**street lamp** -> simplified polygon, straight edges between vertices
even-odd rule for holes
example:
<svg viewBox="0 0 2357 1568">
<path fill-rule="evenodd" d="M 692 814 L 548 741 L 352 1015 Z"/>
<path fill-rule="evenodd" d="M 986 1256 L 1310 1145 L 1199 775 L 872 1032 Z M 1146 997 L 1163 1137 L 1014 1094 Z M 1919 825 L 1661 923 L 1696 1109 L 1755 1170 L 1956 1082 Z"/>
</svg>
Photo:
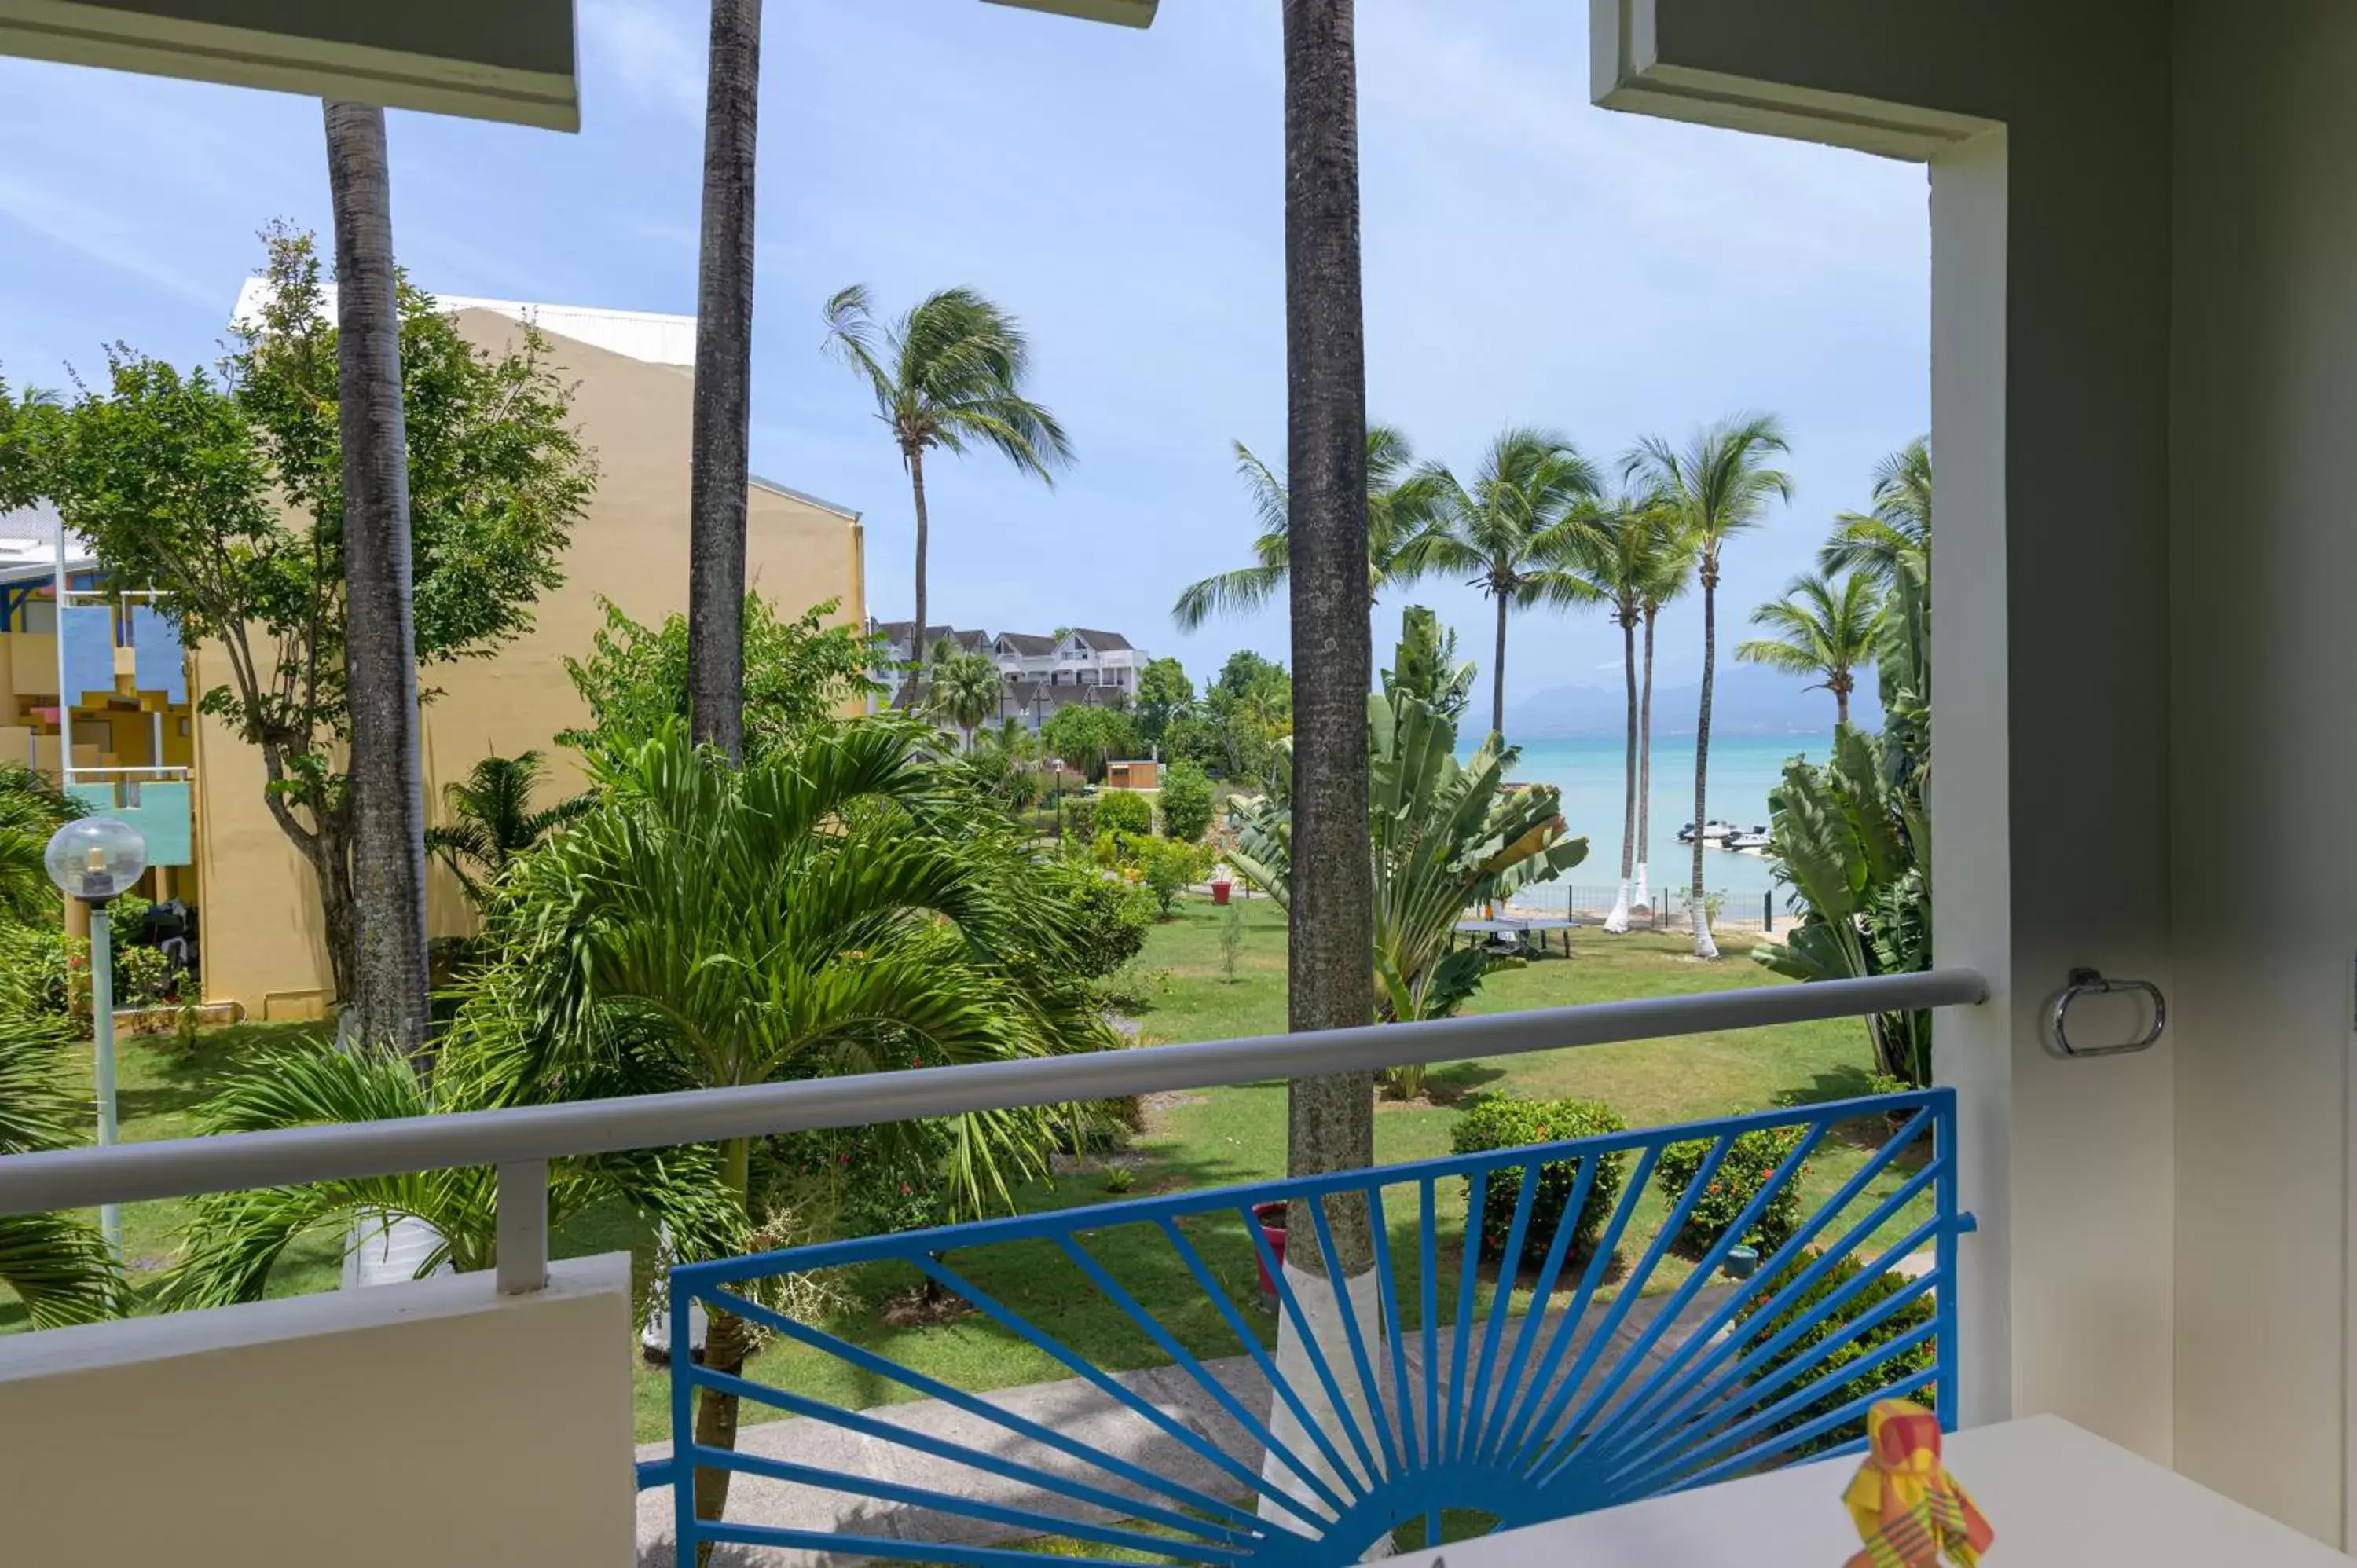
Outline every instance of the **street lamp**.
<svg viewBox="0 0 2357 1568">
<path fill-rule="evenodd" d="M 45 853 L 46 869 L 62 894 L 90 905 L 90 947 L 99 1144 L 102 1148 L 116 1144 L 117 1120 L 110 920 L 105 907 L 135 884 L 146 868 L 146 847 L 140 832 L 130 824 L 113 818 L 95 817 L 67 822 L 49 839 Z M 110 1203 L 101 1208 L 102 1229 L 107 1243 L 119 1261 L 123 1248 L 120 1207 Z"/>
</svg>

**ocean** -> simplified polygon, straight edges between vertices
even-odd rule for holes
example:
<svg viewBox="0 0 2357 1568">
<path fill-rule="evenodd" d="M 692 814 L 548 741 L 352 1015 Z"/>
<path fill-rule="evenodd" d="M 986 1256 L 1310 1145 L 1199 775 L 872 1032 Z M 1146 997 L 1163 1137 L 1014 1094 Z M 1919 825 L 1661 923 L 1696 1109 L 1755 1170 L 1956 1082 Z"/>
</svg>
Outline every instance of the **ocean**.
<svg viewBox="0 0 2357 1568">
<path fill-rule="evenodd" d="M 1582 907 L 1600 895 L 1607 903 L 1619 879 L 1626 743 L 1617 738 L 1529 741 L 1510 778 L 1516 781 L 1552 784 L 1560 790 L 1569 832 L 1589 839 L 1589 856 L 1563 880 L 1579 890 Z M 1707 819 L 1724 820 L 1746 828 L 1769 822 L 1768 798 L 1789 759 L 1799 754 L 1822 762 L 1830 748 L 1830 735 L 1715 737 L 1711 749 Z M 1692 818 L 1695 748 L 1692 736 L 1657 738 L 1652 748 L 1650 867 L 1653 887 L 1687 886 L 1691 876 L 1691 852 L 1675 835 Z M 1775 888 L 1772 860 L 1706 847 L 1706 886 L 1727 895 L 1732 907 L 1753 912 L 1760 896 Z M 1535 890 L 1519 902 L 1560 904 L 1562 900 Z"/>
</svg>

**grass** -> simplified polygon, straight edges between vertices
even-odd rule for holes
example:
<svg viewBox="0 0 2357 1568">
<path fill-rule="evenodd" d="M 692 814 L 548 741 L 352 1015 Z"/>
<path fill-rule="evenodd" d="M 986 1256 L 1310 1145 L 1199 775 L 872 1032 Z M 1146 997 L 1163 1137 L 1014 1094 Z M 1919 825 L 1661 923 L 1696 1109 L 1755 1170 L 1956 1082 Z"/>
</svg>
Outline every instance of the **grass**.
<svg viewBox="0 0 2357 1568">
<path fill-rule="evenodd" d="M 1844 1020 L 1437 1066 L 1427 1101 L 1381 1106 L 1376 1122 L 1377 1160 L 1384 1165 L 1446 1155 L 1456 1123 L 1477 1095 L 1498 1092 L 1603 1100 L 1638 1127 L 1765 1108 L 1785 1096 L 1817 1101 L 1868 1092 L 1870 1057 L 1862 1023 Z M 1285 1008 L 1285 935 L 1281 910 L 1261 899 L 1240 905 L 1243 931 L 1235 981 L 1225 979 L 1221 937 L 1227 912 L 1191 899 L 1154 932 L 1129 981 L 1147 1004 L 1135 1010 L 1144 1043 L 1178 1042 L 1282 1032 Z M 977 1312 L 944 1317 L 922 1305 L 920 1275 L 909 1265 L 878 1263 L 826 1281 L 841 1303 L 827 1326 L 850 1343 L 961 1390 L 979 1391 L 1071 1376 L 1071 1368 Z M 1277 1178 L 1285 1165 L 1286 1086 L 1269 1080 L 1160 1099 L 1125 1163 L 1129 1196 L 1140 1197 Z M 1696 963 L 1682 937 L 1581 931 L 1573 961 L 1546 960 L 1491 976 L 1471 1010 L 1486 1013 L 1784 983 L 1748 960 L 1738 937 L 1719 964 Z M 1077 1357 L 1111 1369 L 1157 1365 L 1167 1359 L 1051 1241 L 1026 1240 L 964 1250 L 949 1261 L 974 1286 L 1035 1323 L 1049 1324 Z M 186 1053 L 170 1037 L 124 1041 L 121 1103 L 126 1141 L 185 1135 L 207 1090 L 257 1047 L 317 1041 L 316 1028 L 248 1026 L 209 1032 Z M 1116 1225 L 1086 1235 L 1087 1252 L 1199 1356 L 1234 1355 L 1243 1349 L 1232 1325 L 1151 1225 Z M 919 1395 L 806 1346 L 775 1343 L 751 1367 L 755 1380 L 856 1409 Z M 1241 1218 L 1227 1210 L 1189 1217 L 1179 1225 L 1254 1337 L 1273 1344 L 1275 1322 L 1260 1312 L 1255 1259 Z M 618 1207 L 579 1217 L 552 1239 L 560 1257 L 627 1248 L 643 1283 L 652 1267 L 651 1241 L 632 1214 Z M 126 1250 L 136 1283 L 149 1288 L 172 1251 L 185 1206 L 160 1202 L 125 1210 Z M 293 1249 L 271 1283 L 274 1295 L 334 1288 L 339 1238 L 323 1233 Z M 1115 1200 L 1107 1170 L 1084 1167 L 1021 1193 L 1026 1211 L 1063 1210 Z M 1465 1186 L 1451 1180 L 1437 1187 L 1442 1302 L 1453 1301 L 1460 1274 Z M 1827 1142 L 1812 1166 L 1803 1190 L 1813 1208 L 1867 1158 L 1866 1142 Z M 668 1376 L 641 1369 L 635 1401 L 640 1439 L 668 1434 Z M 1658 1191 L 1647 1192 L 1622 1253 L 1633 1258 L 1664 1215 Z M 1404 1280 L 1415 1273 L 1413 1219 L 1386 1206 Z M 21 1326 L 22 1308 L 0 1293 L 0 1332 Z M 1685 1267 L 1673 1262 L 1647 1287 L 1671 1289 Z M 1476 1280 L 1476 1304 L 1491 1301 L 1491 1282 Z M 1416 1322 L 1412 1286 L 1403 1316 Z"/>
</svg>

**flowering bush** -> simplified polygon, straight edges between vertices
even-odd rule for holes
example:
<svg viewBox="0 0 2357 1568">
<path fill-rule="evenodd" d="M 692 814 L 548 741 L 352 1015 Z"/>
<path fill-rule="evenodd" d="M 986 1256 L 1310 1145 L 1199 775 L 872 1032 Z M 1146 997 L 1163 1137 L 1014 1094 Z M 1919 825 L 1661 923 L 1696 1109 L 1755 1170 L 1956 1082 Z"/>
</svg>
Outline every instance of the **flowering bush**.
<svg viewBox="0 0 2357 1568">
<path fill-rule="evenodd" d="M 1681 1251 L 1698 1253 L 1713 1246 L 1736 1222 L 1751 1201 L 1797 1150 L 1806 1132 L 1803 1126 L 1765 1128 L 1738 1137 L 1700 1196 L 1675 1243 Z M 1758 1249 L 1764 1257 L 1784 1244 L 1798 1228 L 1802 1218 L 1801 1187 L 1806 1175 L 1806 1163 L 1782 1182 L 1741 1241 Z M 1665 1202 L 1674 1211 L 1706 1163 L 1717 1141 L 1702 1139 L 1668 1145 L 1656 1162 L 1656 1181 Z"/>
<path fill-rule="evenodd" d="M 1766 1385 L 1754 1402 L 1762 1410 L 1810 1387 L 1822 1389 L 1822 1396 L 1770 1426 L 1769 1435 L 1780 1434 L 1930 1369 L 1937 1363 L 1937 1338 L 1932 1336 L 1860 1372 L 1841 1371 L 1932 1322 L 1936 1309 L 1931 1294 L 1923 1293 L 1883 1320 L 1828 1351 L 1818 1350 L 1826 1341 L 1839 1338 L 1911 1282 L 1887 1273 L 1859 1288 L 1838 1311 L 1800 1331 L 1796 1338 L 1753 1375 L 1752 1385 Z M 1769 1319 L 1754 1325 L 1761 1308 L 1810 1262 L 1801 1259 L 1759 1285 L 1733 1326 L 1748 1349 L 1765 1345 L 1815 1313 L 1863 1272 L 1860 1263 L 1846 1256 L 1827 1270 L 1823 1278 Z M 1857 1416 L 1795 1447 L 1792 1457 L 1800 1458 L 1830 1450 L 1864 1436 L 1867 1423 L 1862 1410 Z M 1905 1396 L 1927 1408 L 1934 1407 L 1936 1388 L 1929 1384 Z M 1776 1383 L 1777 1371 L 1798 1361 L 1805 1364 L 1790 1378 Z M 1724 1412 L 1731 1422 L 1738 1412 Z"/>
<path fill-rule="evenodd" d="M 1623 1132 L 1627 1123 L 1603 1102 L 1576 1100 L 1537 1101 L 1495 1094 L 1480 1101 L 1457 1125 L 1452 1141 L 1456 1153 L 1469 1154 Z M 1544 1256 L 1563 1220 L 1585 1161 L 1573 1157 L 1541 1165 L 1523 1250 L 1525 1262 Z M 1490 1172 L 1479 1218 L 1479 1256 L 1486 1261 L 1502 1256 L 1519 1199 L 1525 1166 L 1507 1165 Z M 1620 1196 L 1624 1178 L 1625 1154 L 1602 1156 L 1577 1221 L 1571 1256 L 1581 1260 L 1589 1255 Z"/>
</svg>

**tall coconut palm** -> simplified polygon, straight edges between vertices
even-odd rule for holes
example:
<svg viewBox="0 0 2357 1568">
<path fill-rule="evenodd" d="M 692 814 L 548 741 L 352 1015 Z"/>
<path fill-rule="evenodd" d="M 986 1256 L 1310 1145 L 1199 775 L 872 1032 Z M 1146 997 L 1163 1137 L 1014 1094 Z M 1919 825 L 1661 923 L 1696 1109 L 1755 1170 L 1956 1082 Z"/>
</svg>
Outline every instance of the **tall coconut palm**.
<svg viewBox="0 0 2357 1568">
<path fill-rule="evenodd" d="M 1834 532 L 1820 550 L 1820 570 L 1827 578 L 1847 573 L 1862 574 L 1878 588 L 1889 585 L 1902 559 L 1911 556 L 1929 561 L 1932 514 L 1932 473 L 1929 437 L 1925 435 L 1883 459 L 1876 469 L 1870 513 L 1845 512 L 1837 515 Z"/>
<path fill-rule="evenodd" d="M 1835 583 L 1820 575 L 1805 574 L 1788 582 L 1781 597 L 1756 608 L 1750 623 L 1772 632 L 1773 636 L 1744 641 L 1736 648 L 1736 659 L 1799 675 L 1820 677 L 1813 683 L 1831 693 L 1836 703 L 1838 725 L 1846 726 L 1859 671 L 1871 664 L 1879 635 L 1882 609 L 1881 595 L 1863 572 L 1854 572 Z"/>
<path fill-rule="evenodd" d="M 334 222 L 338 296 L 338 403 L 347 606 L 345 654 L 350 717 L 351 875 L 356 911 L 354 1020 L 357 1035 L 423 1060 L 427 1044 L 430 995 L 425 887 L 425 812 L 419 749 L 407 450 L 384 116 L 377 106 L 329 100 L 323 107 Z"/>
<path fill-rule="evenodd" d="M 1645 624 L 1649 593 L 1664 575 L 1664 559 L 1677 553 L 1675 511 L 1655 496 L 1621 497 L 1598 509 L 1593 523 L 1574 552 L 1570 567 L 1598 601 L 1608 606 L 1623 636 L 1626 699 L 1623 832 L 1618 892 L 1604 929 L 1620 934 L 1630 928 L 1632 879 L 1638 860 L 1641 719 L 1637 641 L 1639 627 Z"/>
<path fill-rule="evenodd" d="M 1052 413 L 1023 392 L 1030 364 L 1029 340 L 1015 317 L 972 289 L 956 287 L 930 295 L 888 328 L 877 324 L 866 287 L 854 285 L 833 296 L 826 308 L 828 349 L 866 380 L 911 480 L 915 523 L 914 625 L 920 630 L 928 625 L 927 577 L 930 524 L 924 468 L 925 454 L 937 447 L 961 456 L 974 443 L 993 446 L 1019 469 L 1052 485 L 1055 470 L 1071 462 L 1071 444 Z M 931 650 L 918 637 L 916 678 L 921 680 Z"/>
<path fill-rule="evenodd" d="M 1354 0 L 1282 0 L 1288 426 L 1288 576 L 1294 698 L 1293 850 L 1301 865 L 1288 912 L 1288 1028 L 1305 1032 L 1368 1024 L 1376 1010 L 1370 951 L 1372 914 L 1366 695 L 1373 681 Z M 1295 1081 L 1288 1088 L 1288 1172 L 1303 1176 L 1365 1167 L 1374 1163 L 1372 1076 L 1353 1073 Z M 1285 1266 L 1313 1308 L 1329 1308 L 1340 1293 L 1372 1298 L 1372 1239 L 1363 1199 L 1328 1202 L 1340 1280 L 1329 1278 L 1322 1248 L 1296 1249 Z M 1316 1386 L 1308 1359 L 1289 1317 L 1279 1332 L 1278 1365 L 1297 1387 Z M 1290 1409 L 1273 1408 L 1270 1421 L 1279 1444 L 1304 1453 L 1309 1445 Z M 1306 1200 L 1289 1214 L 1295 1234 L 1308 1234 L 1312 1223 Z M 1279 1489 L 1301 1484 L 1274 1458 L 1267 1470 Z M 1328 1360 L 1341 1363 L 1336 1343 L 1323 1348 Z"/>
<path fill-rule="evenodd" d="M 985 655 L 962 651 L 949 639 L 943 638 L 934 650 L 930 698 L 934 712 L 961 729 L 966 751 L 974 750 L 976 729 L 999 713 L 1006 693 L 999 667 Z"/>
<path fill-rule="evenodd" d="M 1684 596 L 1694 583 L 1695 555 L 1692 542 L 1676 522 L 1676 511 L 1672 508 L 1669 535 L 1642 591 L 1642 664 L 1639 727 L 1636 869 L 1631 898 L 1631 910 L 1650 909 L 1651 745 L 1658 618 L 1666 605 Z"/>
<path fill-rule="evenodd" d="M 755 286 L 755 204 L 761 0 L 711 0 L 691 432 L 688 687 L 694 737 L 741 759 L 745 649 L 746 477 L 748 469 L 752 314 Z"/>
<path fill-rule="evenodd" d="M 119 1315 L 124 1304 L 123 1283 L 114 1260 L 98 1228 L 74 1214 L 0 1217 L 0 1284 L 13 1290 L 36 1328 L 96 1321 Z M 0 997 L 0 1156 L 73 1147 L 84 1142 L 92 1110 L 83 1094 L 69 1086 L 63 1069 L 70 1047 L 70 1032 L 60 1020 L 35 1014 L 29 997 Z M 11 976 L 6 982 L 22 985 L 25 976 Z"/>
<path fill-rule="evenodd" d="M 876 718 L 822 729 L 735 769 L 673 728 L 600 772 L 601 802 L 512 870 L 486 925 L 500 959 L 468 980 L 452 1049 L 491 1083 L 576 1098 L 731 1086 L 1098 1048 L 1112 1038 L 1069 957 L 1079 942 L 1064 906 L 1039 895 L 1038 870 L 1002 810 L 958 782 L 968 771 L 927 761 L 927 732 L 910 724 Z M 954 1122 L 942 1179 L 959 1213 L 1006 1207 L 1015 1182 L 1043 1171 L 1057 1129 L 1049 1112 L 980 1112 Z M 727 1204 L 748 1227 L 762 1217 L 749 1141 L 721 1145 L 717 1178 Z M 716 1313 L 707 1326 L 706 1366 L 738 1372 L 754 1344 L 748 1323 Z M 695 1419 L 698 1443 L 732 1447 L 737 1417 L 734 1396 L 705 1389 Z M 699 1517 L 719 1518 L 728 1473 L 700 1470 L 695 1487 Z"/>
<path fill-rule="evenodd" d="M 1400 548 L 1394 574 L 1408 579 L 1437 573 L 1465 579 L 1496 605 L 1491 734 L 1502 739 L 1509 616 L 1518 608 L 1596 603 L 1598 594 L 1573 565 L 1580 547 L 1595 529 L 1590 503 L 1601 493 L 1598 472 L 1563 435 L 1534 429 L 1512 428 L 1496 437 L 1469 487 L 1441 467 L 1428 467 L 1425 476 L 1435 490 L 1431 519 Z"/>
<path fill-rule="evenodd" d="M 1277 597 L 1287 584 L 1291 548 L 1288 497 L 1284 478 L 1240 441 L 1235 446 L 1238 471 L 1251 494 L 1262 528 L 1253 545 L 1255 564 L 1215 575 L 1188 586 L 1173 607 L 1173 620 L 1181 631 L 1195 631 L 1214 616 L 1251 614 Z M 1366 441 L 1369 534 L 1368 568 L 1371 596 L 1379 595 L 1389 580 L 1399 546 L 1421 522 L 1432 487 L 1415 470 L 1410 441 L 1395 427 L 1371 425 Z"/>
<path fill-rule="evenodd" d="M 427 833 L 428 847 L 440 855 L 477 905 L 482 905 L 513 860 L 594 805 L 594 796 L 579 795 L 546 808 L 535 809 L 533 800 L 547 773 L 541 753 L 528 749 L 514 757 L 487 757 L 472 768 L 465 779 L 446 784 L 443 792 L 447 822 Z"/>
<path fill-rule="evenodd" d="M 1626 461 L 1626 472 L 1668 498 L 1693 548 L 1704 607 L 1704 650 L 1696 741 L 1695 824 L 1692 858 L 1691 911 L 1696 957 L 1711 961 L 1720 956 L 1709 927 L 1704 883 L 1704 841 L 1698 829 L 1707 819 L 1707 777 L 1716 661 L 1716 593 L 1724 549 L 1731 539 L 1760 525 L 1770 499 L 1790 499 L 1792 485 L 1789 474 L 1770 466 L 1771 456 L 1790 450 L 1781 424 L 1772 415 L 1740 415 L 1702 430 L 1681 450 L 1656 437 L 1646 439 Z"/>
</svg>

